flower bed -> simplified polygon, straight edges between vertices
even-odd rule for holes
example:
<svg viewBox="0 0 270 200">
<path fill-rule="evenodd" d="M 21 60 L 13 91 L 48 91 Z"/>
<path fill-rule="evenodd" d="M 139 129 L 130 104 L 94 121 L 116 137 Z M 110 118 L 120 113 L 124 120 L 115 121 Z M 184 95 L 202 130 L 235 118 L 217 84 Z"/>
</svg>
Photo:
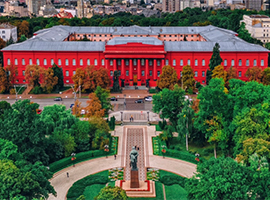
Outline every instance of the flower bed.
<svg viewBox="0 0 270 200">
<path fill-rule="evenodd" d="M 112 143 L 111 148 L 111 152 L 116 155 L 117 154 L 118 146 L 118 137 L 112 137 Z"/>
<path fill-rule="evenodd" d="M 108 177 L 110 181 L 123 180 L 124 171 L 123 168 L 112 168 L 114 169 L 110 169 L 108 173 L 109 175 Z"/>
<path fill-rule="evenodd" d="M 160 146 L 159 141 L 157 137 L 153 137 L 152 139 L 153 145 L 153 154 L 155 155 L 159 155 L 160 150 Z"/>
<path fill-rule="evenodd" d="M 149 180 L 158 181 L 160 177 L 159 169 L 151 168 L 147 168 L 147 180 Z"/>
</svg>

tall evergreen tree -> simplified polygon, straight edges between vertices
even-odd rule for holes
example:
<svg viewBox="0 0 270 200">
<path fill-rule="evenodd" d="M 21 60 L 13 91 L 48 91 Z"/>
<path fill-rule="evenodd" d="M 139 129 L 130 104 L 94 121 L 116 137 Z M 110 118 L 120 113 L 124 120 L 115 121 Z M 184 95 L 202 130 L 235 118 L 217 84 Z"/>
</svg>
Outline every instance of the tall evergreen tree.
<svg viewBox="0 0 270 200">
<path fill-rule="evenodd" d="M 58 67 L 55 63 L 52 68 L 54 72 L 54 74 L 57 78 L 58 76 L 58 81 L 56 85 L 54 87 L 55 90 L 58 91 L 62 88 L 64 87 L 64 82 L 63 71 L 61 67 Z"/>
<path fill-rule="evenodd" d="M 113 92 L 120 92 L 121 90 L 120 86 L 119 85 L 119 71 L 115 70 L 117 71 L 114 71 L 113 80 Z"/>
<path fill-rule="evenodd" d="M 207 70 L 206 79 L 206 83 L 208 84 L 212 77 L 212 72 L 216 66 L 220 65 L 223 61 L 221 57 L 220 56 L 220 49 L 219 51 L 220 45 L 217 43 L 216 43 L 213 49 L 213 53 L 210 60 L 209 66 L 210 70 Z"/>
</svg>

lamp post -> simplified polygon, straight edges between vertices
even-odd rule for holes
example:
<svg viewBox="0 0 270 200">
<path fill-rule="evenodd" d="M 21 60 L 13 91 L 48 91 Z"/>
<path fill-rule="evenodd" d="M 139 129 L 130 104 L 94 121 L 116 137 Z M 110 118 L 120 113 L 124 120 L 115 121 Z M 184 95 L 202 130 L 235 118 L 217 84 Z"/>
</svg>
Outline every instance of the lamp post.
<svg viewBox="0 0 270 200">
<path fill-rule="evenodd" d="M 25 87 L 25 85 L 22 85 L 17 92 L 16 87 L 14 84 L 14 88 L 16 95 L 16 102 L 17 100 L 17 96 L 20 91 L 22 88 L 23 87 Z"/>
<path fill-rule="evenodd" d="M 166 148 L 165 150 L 166 146 L 164 145 L 162 145 L 162 150 L 163 158 L 165 158 Z"/>
<path fill-rule="evenodd" d="M 109 147 L 109 145 L 105 145 L 104 148 L 105 153 L 106 151 L 106 159 L 108 157 Z"/>
<path fill-rule="evenodd" d="M 75 162 L 74 164 L 76 157 L 75 158 L 76 154 L 77 153 L 71 153 L 72 158 L 71 159 L 73 162 L 73 167 L 75 167 Z"/>
</svg>

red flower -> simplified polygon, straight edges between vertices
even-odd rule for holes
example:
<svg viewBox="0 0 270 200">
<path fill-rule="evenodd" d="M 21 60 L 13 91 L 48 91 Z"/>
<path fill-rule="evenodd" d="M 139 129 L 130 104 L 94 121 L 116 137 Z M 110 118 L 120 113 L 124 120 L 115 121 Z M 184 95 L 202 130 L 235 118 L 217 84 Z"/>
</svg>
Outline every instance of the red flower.
<svg viewBox="0 0 270 200">
<path fill-rule="evenodd" d="M 162 153 L 166 153 L 166 150 L 164 149 L 162 149 Z"/>
<path fill-rule="evenodd" d="M 200 161 L 198 157 L 196 157 L 195 160 L 199 162 Z"/>
</svg>

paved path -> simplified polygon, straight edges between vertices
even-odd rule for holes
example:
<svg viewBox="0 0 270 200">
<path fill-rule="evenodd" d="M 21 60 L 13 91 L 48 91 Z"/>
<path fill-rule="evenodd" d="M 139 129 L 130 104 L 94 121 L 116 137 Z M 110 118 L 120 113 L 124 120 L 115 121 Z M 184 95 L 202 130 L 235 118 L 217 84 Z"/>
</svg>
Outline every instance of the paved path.
<svg viewBox="0 0 270 200">
<path fill-rule="evenodd" d="M 78 164 L 76 164 L 76 167 L 70 167 L 62 170 L 55 174 L 53 178 L 50 181 L 54 187 L 57 193 L 57 197 L 50 196 L 48 200 L 65 200 L 66 195 L 69 189 L 72 185 L 76 181 L 81 179 L 86 176 L 92 174 L 105 170 L 116 167 L 124 166 L 125 161 L 126 151 L 123 147 L 124 140 L 126 140 L 125 135 L 123 132 L 126 128 L 142 128 L 137 126 L 128 126 L 126 127 L 116 127 L 116 136 L 119 136 L 119 143 L 117 159 L 116 160 L 111 156 L 107 158 L 101 158 L 95 159 Z M 147 133 L 144 138 L 145 156 L 145 166 L 150 167 L 157 168 L 175 173 L 185 177 L 192 177 L 196 171 L 196 165 L 183 161 L 175 159 L 169 158 L 164 159 L 160 156 L 153 156 L 152 143 L 151 137 L 155 136 L 155 126 L 144 126 L 143 129 L 146 129 L 145 133 Z M 66 172 L 69 172 L 69 178 L 66 177 Z"/>
</svg>

